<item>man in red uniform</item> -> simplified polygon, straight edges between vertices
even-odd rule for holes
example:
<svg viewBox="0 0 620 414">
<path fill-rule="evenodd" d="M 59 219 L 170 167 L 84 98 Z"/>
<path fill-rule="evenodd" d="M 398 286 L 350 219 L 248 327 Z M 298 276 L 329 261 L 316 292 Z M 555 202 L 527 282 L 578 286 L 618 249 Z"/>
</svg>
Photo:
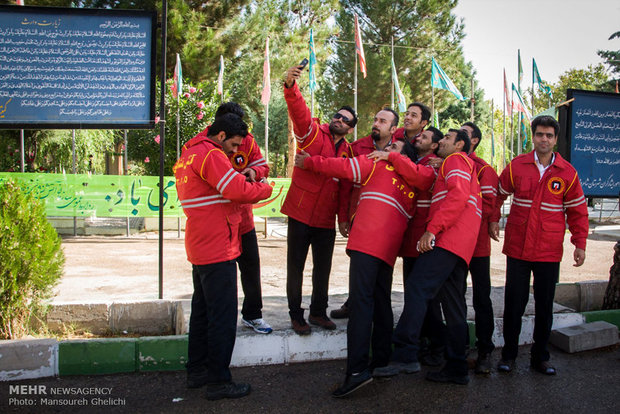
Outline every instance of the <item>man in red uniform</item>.
<svg viewBox="0 0 620 414">
<path fill-rule="evenodd" d="M 415 208 L 413 189 L 394 170 L 385 160 L 375 163 L 363 155 L 348 160 L 319 157 L 307 157 L 306 152 L 296 156 L 296 165 L 331 176 L 351 180 L 361 186 L 359 201 L 347 246 L 347 252 L 351 259 L 349 284 L 351 313 L 347 329 L 347 367 L 345 382 L 331 394 L 335 397 L 343 397 L 358 389 L 372 380 L 371 373 L 374 367 L 387 365 L 391 351 L 391 337 L 393 322 L 390 296 L 393 268 L 406 226 Z M 397 141 L 388 148 L 398 156 L 403 152 L 412 162 L 415 158 L 415 151 L 409 142 Z M 421 181 L 434 181 L 434 172 L 424 176 L 420 175 L 416 178 Z M 398 119 L 395 114 L 392 129 L 396 127 Z M 372 344 L 372 361 L 369 361 L 369 349 Z"/>
<path fill-rule="evenodd" d="M 272 327 L 262 319 L 262 301 L 260 271 L 260 259 L 252 209 L 252 204 L 245 204 L 241 206 L 242 220 L 240 225 L 241 241 L 241 255 L 237 258 L 244 297 L 241 313 L 243 325 L 261 334 L 268 334 L 272 332 Z M 264 177 L 268 177 L 269 168 L 252 134 L 248 133 L 244 138 L 238 149 L 228 157 L 235 170 L 245 176 L 247 181 L 254 182 L 258 181 Z M 234 102 L 227 102 L 220 105 L 215 114 L 216 119 L 226 113 L 233 113 L 243 118 L 245 113 L 241 106 Z M 200 133 L 206 135 L 209 128 Z"/>
<path fill-rule="evenodd" d="M 376 114 L 372 128 L 371 134 L 356 141 L 350 144 L 352 156 L 366 155 L 374 151 L 383 151 L 388 149 L 393 141 L 392 137 L 397 125 L 391 125 L 394 119 L 398 122 L 398 114 L 390 108 L 385 108 Z M 341 191 L 342 189 L 341 202 L 349 205 L 348 217 L 349 221 L 345 223 L 346 234 L 342 231 L 343 227 L 343 223 L 339 223 L 343 236 L 348 237 L 348 226 L 353 220 L 359 199 L 361 185 L 356 183 L 351 183 L 347 180 L 342 180 Z M 331 317 L 337 319 L 349 318 L 349 313 L 348 298 L 341 307 L 330 312 Z M 349 186 L 353 186 L 350 191 Z M 345 200 L 348 196 L 349 200 Z"/>
<path fill-rule="evenodd" d="M 502 358 L 497 367 L 499 372 L 510 372 L 514 367 L 518 351 L 518 342 L 523 314 L 529 298 L 530 273 L 534 276 L 535 323 L 530 358 L 531 366 L 538 371 L 552 376 L 557 372 L 549 362 L 550 357 L 547 346 L 553 321 L 553 302 L 563 251 L 563 240 L 567 223 L 572 236 L 571 241 L 575 246 L 574 254 L 575 266 L 584 264 L 586 241 L 589 229 L 587 205 L 577 173 L 574 167 L 553 150 L 557 142 L 559 123 L 551 116 L 538 116 L 531 122 L 534 150 L 516 157 L 502 172 L 499 179 L 499 192 L 496 206 L 498 210 L 510 193 L 514 195 L 506 225 L 503 252 L 507 257 L 503 334 L 505 343 L 502 352 Z M 492 224 L 491 229 L 495 234 L 499 233 L 499 227 Z"/>
<path fill-rule="evenodd" d="M 394 136 L 395 139 L 402 139 L 406 140 L 412 144 L 415 145 L 416 140 L 421 134 L 424 129 L 429 123 L 431 112 L 429 108 L 420 102 L 414 102 L 409 105 L 404 117 L 403 128 L 399 128 L 395 131 Z"/>
<path fill-rule="evenodd" d="M 494 348 L 492 337 L 494 329 L 494 317 L 491 298 L 490 299 L 491 288 L 490 269 L 491 237 L 498 241 L 497 235 L 489 233 L 489 222 L 498 223 L 499 219 L 499 211 L 495 207 L 497 195 L 498 177 L 494 169 L 474 153 L 481 140 L 481 132 L 477 125 L 472 122 L 467 122 L 460 128 L 469 134 L 472 145 L 469 156 L 474 162 L 479 183 L 481 188 L 482 202 L 482 219 L 475 250 L 469 265 L 469 271 L 471 275 L 473 295 L 473 305 L 475 313 L 475 323 L 476 345 L 478 352 L 475 369 L 476 374 L 489 374 L 491 370 L 491 354 Z"/>
<path fill-rule="evenodd" d="M 337 327 L 327 316 L 326 311 L 328 304 L 328 288 L 335 238 L 335 228 L 336 214 L 340 204 L 338 180 L 295 167 L 289 190 L 280 212 L 288 216 L 287 249 L 287 297 L 293 330 L 300 335 L 310 334 L 311 330 L 304 318 L 304 311 L 301 307 L 303 272 L 309 248 L 312 247 L 313 263 L 312 278 L 313 288 L 309 322 L 325 329 L 333 330 Z M 343 137 L 352 132 L 357 120 L 355 111 L 347 106 L 340 108 L 333 116 L 330 124 L 320 124 L 318 119 L 312 119 L 310 111 L 303 98 L 296 82 L 301 73 L 300 66 L 293 66 L 287 72 L 284 87 L 284 95 L 292 122 L 297 148 L 310 154 L 328 157 L 346 157 L 350 155 L 349 145 Z M 348 221 L 348 217 L 339 217 L 339 222 Z M 340 212 L 347 211 L 343 207 Z"/>
<path fill-rule="evenodd" d="M 207 384 L 207 399 L 236 398 L 249 394 L 250 384 L 236 384 L 232 382 L 229 366 L 236 336 L 237 292 L 236 260 L 240 253 L 239 225 L 241 221 L 240 203 L 254 203 L 271 196 L 272 189 L 268 184 L 260 182 L 247 182 L 246 177 L 236 172 L 231 166 L 228 156 L 236 151 L 247 133 L 247 126 L 236 114 L 225 114 L 214 121 L 207 136 L 199 134 L 184 145 L 181 156 L 173 168 L 179 200 L 187 217 L 185 243 L 188 259 L 192 263 L 194 292 L 192 298 L 189 334 L 187 372 L 187 387 L 197 388 Z"/>
<path fill-rule="evenodd" d="M 435 297 L 440 301 L 447 324 L 446 346 L 447 362 L 440 371 L 427 373 L 426 378 L 431 381 L 467 384 L 469 379 L 465 352 L 467 333 L 466 310 L 464 291 L 467 266 L 472 256 L 480 224 L 481 212 L 480 188 L 475 176 L 475 167 L 467 155 L 470 144 L 467 134 L 463 131 L 451 129 L 440 142 L 438 156 L 445 158 L 434 186 L 426 230 L 418 242 L 419 255 L 412 272 L 405 281 L 405 305 L 393 335 L 394 349 L 392 360 L 388 366 L 374 369 L 373 375 L 380 377 L 392 376 L 402 372 L 411 373 L 420 371 L 418 356 L 420 331 L 426 314 L 428 301 Z M 409 182 L 419 170 L 418 165 L 390 156 L 389 160 L 393 165 L 396 172 Z"/>
</svg>

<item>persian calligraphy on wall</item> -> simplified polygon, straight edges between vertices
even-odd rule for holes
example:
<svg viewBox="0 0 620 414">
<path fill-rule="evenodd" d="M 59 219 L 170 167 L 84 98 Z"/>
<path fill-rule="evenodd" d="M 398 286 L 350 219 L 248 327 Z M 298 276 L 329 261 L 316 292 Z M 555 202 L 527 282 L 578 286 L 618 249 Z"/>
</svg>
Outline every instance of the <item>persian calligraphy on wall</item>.
<svg viewBox="0 0 620 414">
<path fill-rule="evenodd" d="M 159 176 L 123 176 L 79 174 L 11 173 L 0 173 L 0 182 L 11 179 L 19 182 L 22 188 L 44 202 L 48 216 L 83 217 L 91 216 L 102 217 L 159 217 L 159 194 L 158 190 Z M 269 179 L 269 183 L 275 188 L 271 197 L 254 205 L 254 214 L 259 217 L 282 217 L 280 210 L 290 184 L 290 179 Z M 168 217 L 178 217 L 183 216 L 176 190 L 174 177 L 164 177 L 164 201 L 163 205 L 164 215 Z"/>
<path fill-rule="evenodd" d="M 570 161 L 578 172 L 585 195 L 602 197 L 607 196 L 617 197 L 620 190 L 620 95 L 607 93 L 577 90 L 568 90 L 568 97 L 576 99 L 571 104 L 569 119 Z"/>
<path fill-rule="evenodd" d="M 0 128 L 128 128 L 151 127 L 154 117 L 154 31 L 155 14 L 148 12 L 31 7 L 0 7 Z"/>
</svg>

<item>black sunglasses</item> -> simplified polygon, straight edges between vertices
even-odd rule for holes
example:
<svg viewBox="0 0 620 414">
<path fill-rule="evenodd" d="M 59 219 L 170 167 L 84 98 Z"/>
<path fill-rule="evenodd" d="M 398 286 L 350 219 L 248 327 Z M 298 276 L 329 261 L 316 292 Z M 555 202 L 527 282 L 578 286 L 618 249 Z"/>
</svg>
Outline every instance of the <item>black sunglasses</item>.
<svg viewBox="0 0 620 414">
<path fill-rule="evenodd" d="M 333 119 L 342 119 L 343 122 L 349 126 L 352 127 L 351 122 L 352 124 L 352 120 L 346 116 L 341 114 L 341 113 L 338 112 L 333 115 Z"/>
</svg>

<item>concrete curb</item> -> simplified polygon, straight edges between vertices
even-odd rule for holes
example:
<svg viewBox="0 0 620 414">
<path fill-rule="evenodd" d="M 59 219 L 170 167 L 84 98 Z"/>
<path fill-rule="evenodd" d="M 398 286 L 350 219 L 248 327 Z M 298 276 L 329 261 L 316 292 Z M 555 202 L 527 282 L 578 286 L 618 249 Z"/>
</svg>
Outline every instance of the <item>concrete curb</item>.
<svg viewBox="0 0 620 414">
<path fill-rule="evenodd" d="M 17 380 L 52 376 L 106 374 L 125 372 L 183 370 L 187 356 L 187 335 L 173 335 L 169 336 L 56 341 L 52 339 L 0 341 L 0 381 Z M 341 359 L 346 358 L 346 328 L 340 326 L 335 332 L 315 329 L 311 335 L 302 337 L 297 335 L 290 329 L 275 331 L 267 336 L 248 331 L 237 335 L 231 366 L 247 366 Z M 620 322 L 620 310 L 591 312 L 586 316 L 579 313 L 555 313 L 553 329 L 562 328 L 582 324 L 588 318 Z M 519 341 L 520 345 L 532 343 L 534 316 L 523 317 L 523 327 Z M 502 329 L 502 319 L 495 318 L 494 343 L 499 347 L 503 346 Z M 474 325 L 471 321 L 469 331 L 473 333 Z M 472 334 L 472 343 L 476 338 Z"/>
</svg>

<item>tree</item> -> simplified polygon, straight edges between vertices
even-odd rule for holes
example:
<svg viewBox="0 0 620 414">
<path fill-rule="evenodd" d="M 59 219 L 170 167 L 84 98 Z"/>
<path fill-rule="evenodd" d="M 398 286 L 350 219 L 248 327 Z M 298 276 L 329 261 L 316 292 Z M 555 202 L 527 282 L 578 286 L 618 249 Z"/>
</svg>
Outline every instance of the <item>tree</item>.
<svg viewBox="0 0 620 414">
<path fill-rule="evenodd" d="M 612 51 L 614 50 L 600 50 L 596 53 L 604 59 L 610 70 L 612 76 L 615 76 L 615 81 L 617 82 L 620 75 L 620 50 Z M 620 38 L 620 31 L 617 31 L 610 36 L 608 40 L 612 40 L 616 38 Z M 615 87 L 615 82 L 612 80 L 610 80 L 610 86 Z"/>
<path fill-rule="evenodd" d="M 354 14 L 358 14 L 364 45 L 368 74 L 366 80 L 358 72 L 358 109 L 360 120 L 358 129 L 364 134 L 369 130 L 373 116 L 382 107 L 390 104 L 391 82 L 390 44 L 393 36 L 395 49 L 394 58 L 400 82 L 408 102 L 419 101 L 431 105 L 431 57 L 435 58 L 461 91 L 468 91 L 473 74 L 471 65 L 465 63 L 461 47 L 461 41 L 464 35 L 463 26 L 451 12 L 458 2 L 433 0 L 413 2 L 405 0 L 341 0 L 342 6 L 335 20 L 341 32 L 329 40 L 334 52 L 328 63 L 328 69 L 321 83 L 319 98 L 322 107 L 330 111 L 344 104 L 353 104 L 353 75 L 355 55 L 354 41 Z M 468 102 L 455 102 L 453 97 L 448 91 L 435 91 L 435 108 L 441 111 L 452 105 L 456 106 L 447 116 L 456 116 L 459 123 L 468 120 Z"/>
</svg>

